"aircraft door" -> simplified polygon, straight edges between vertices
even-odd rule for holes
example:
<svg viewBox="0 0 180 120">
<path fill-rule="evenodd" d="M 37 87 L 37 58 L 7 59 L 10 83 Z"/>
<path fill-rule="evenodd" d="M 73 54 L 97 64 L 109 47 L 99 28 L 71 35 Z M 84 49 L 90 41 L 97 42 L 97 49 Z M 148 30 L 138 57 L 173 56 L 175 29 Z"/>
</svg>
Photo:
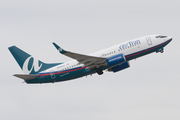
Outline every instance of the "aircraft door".
<svg viewBox="0 0 180 120">
<path fill-rule="evenodd" d="M 152 41 L 150 37 L 148 37 L 146 38 L 147 42 L 148 45 L 152 45 Z"/>
<path fill-rule="evenodd" d="M 53 70 L 51 70 L 50 73 L 52 79 L 55 79 L 56 77 Z"/>
</svg>

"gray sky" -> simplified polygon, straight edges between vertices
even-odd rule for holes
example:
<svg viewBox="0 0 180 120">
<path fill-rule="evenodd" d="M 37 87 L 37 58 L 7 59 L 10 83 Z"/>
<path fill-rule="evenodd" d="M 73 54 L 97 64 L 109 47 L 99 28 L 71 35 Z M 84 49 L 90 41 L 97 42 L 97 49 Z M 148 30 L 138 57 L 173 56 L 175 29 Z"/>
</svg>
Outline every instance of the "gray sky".
<svg viewBox="0 0 180 120">
<path fill-rule="evenodd" d="M 179 6 L 180 2 L 177 0 L 128 0 L 124 1 L 114 0 L 93 0 L 89 1 L 79 0 L 68 0 L 64 1 L 60 0 L 33 0 L 29 1 L 19 0 L 0 0 L 0 42 L 1 67 L 0 71 L 2 79 L 0 81 L 0 120 L 50 120 L 48 119 L 56 120 L 131 120 L 180 120 L 180 80 L 179 73 L 180 61 L 179 53 L 180 36 L 179 32 L 180 10 Z M 165 52 L 162 54 L 151 54 L 130 62 L 131 67 L 123 71 L 116 73 L 106 73 L 102 76 L 94 75 L 70 81 L 51 84 L 32 85 L 24 84 L 22 80 L 11 75 L 18 73 L 23 73 L 14 59 L 11 55 L 7 48 L 10 46 L 15 45 L 39 59 L 45 62 L 64 62 L 72 59 L 59 54 L 52 44 L 52 42 L 55 42 L 65 49 L 84 54 L 88 54 L 120 43 L 132 39 L 151 34 L 161 34 L 173 37 L 173 41 L 169 45 L 165 47 Z"/>
</svg>

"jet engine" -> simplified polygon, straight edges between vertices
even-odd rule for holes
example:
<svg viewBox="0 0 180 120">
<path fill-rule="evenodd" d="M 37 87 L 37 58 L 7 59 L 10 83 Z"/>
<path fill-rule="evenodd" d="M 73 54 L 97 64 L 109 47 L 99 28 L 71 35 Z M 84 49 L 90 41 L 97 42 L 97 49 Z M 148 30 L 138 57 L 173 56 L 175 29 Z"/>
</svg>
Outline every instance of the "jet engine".
<svg viewBox="0 0 180 120">
<path fill-rule="evenodd" d="M 129 67 L 129 64 L 130 63 L 126 62 L 126 60 L 123 54 L 120 54 L 116 55 L 106 59 L 106 64 L 104 65 L 109 67 L 108 71 L 111 71 L 116 72 L 126 68 Z M 104 72 L 100 69 L 97 69 L 96 72 L 100 75 L 104 74 L 102 73 Z"/>
<path fill-rule="evenodd" d="M 123 54 L 120 54 L 113 56 L 107 59 L 106 61 L 109 67 L 113 67 L 117 65 L 119 65 L 125 62 L 126 62 L 126 60 Z"/>
<path fill-rule="evenodd" d="M 112 68 L 108 69 L 108 71 L 110 71 L 117 72 L 125 69 L 129 67 L 130 67 L 129 62 L 125 62 L 120 65 L 118 65 Z"/>
</svg>

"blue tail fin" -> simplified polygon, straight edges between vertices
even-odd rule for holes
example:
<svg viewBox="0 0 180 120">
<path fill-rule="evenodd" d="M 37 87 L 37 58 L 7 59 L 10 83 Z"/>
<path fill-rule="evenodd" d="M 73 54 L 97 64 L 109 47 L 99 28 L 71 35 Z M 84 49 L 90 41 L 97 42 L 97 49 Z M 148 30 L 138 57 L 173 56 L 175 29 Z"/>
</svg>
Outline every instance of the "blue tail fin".
<svg viewBox="0 0 180 120">
<path fill-rule="evenodd" d="M 8 48 L 15 59 L 23 71 L 24 73 L 29 74 L 36 74 L 49 68 L 53 67 L 57 65 L 61 64 L 63 63 L 47 64 L 42 62 L 38 60 L 34 59 L 34 57 L 33 57 L 27 53 L 23 51 L 17 47 L 16 46 L 12 46 Z"/>
</svg>

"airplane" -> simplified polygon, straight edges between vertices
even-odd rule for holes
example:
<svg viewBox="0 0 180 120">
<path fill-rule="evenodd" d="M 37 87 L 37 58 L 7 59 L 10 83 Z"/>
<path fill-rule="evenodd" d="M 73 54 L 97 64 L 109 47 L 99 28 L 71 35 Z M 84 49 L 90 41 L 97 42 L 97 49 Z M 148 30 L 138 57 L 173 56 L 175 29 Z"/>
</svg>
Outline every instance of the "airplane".
<svg viewBox="0 0 180 120">
<path fill-rule="evenodd" d="M 157 34 L 159 35 L 150 35 L 138 38 L 107 48 L 91 54 L 86 55 L 72 52 L 64 50 L 55 43 L 53 41 L 53 44 L 55 47 L 60 53 L 73 59 L 73 60 L 67 62 L 61 63 L 56 63 L 48 64 L 36 59 L 32 56 L 15 46 L 12 46 L 8 48 L 11 53 L 19 65 L 22 70 L 25 74 L 17 74 L 13 75 L 24 80 L 27 84 L 50 83 L 65 81 L 97 73 L 98 75 L 102 75 L 104 70 L 115 73 L 130 67 L 129 61 L 143 56 L 154 52 L 159 53 L 157 52 L 163 53 L 164 51 L 164 47 L 169 43 L 172 41 L 172 37 L 161 35 Z"/>
</svg>

